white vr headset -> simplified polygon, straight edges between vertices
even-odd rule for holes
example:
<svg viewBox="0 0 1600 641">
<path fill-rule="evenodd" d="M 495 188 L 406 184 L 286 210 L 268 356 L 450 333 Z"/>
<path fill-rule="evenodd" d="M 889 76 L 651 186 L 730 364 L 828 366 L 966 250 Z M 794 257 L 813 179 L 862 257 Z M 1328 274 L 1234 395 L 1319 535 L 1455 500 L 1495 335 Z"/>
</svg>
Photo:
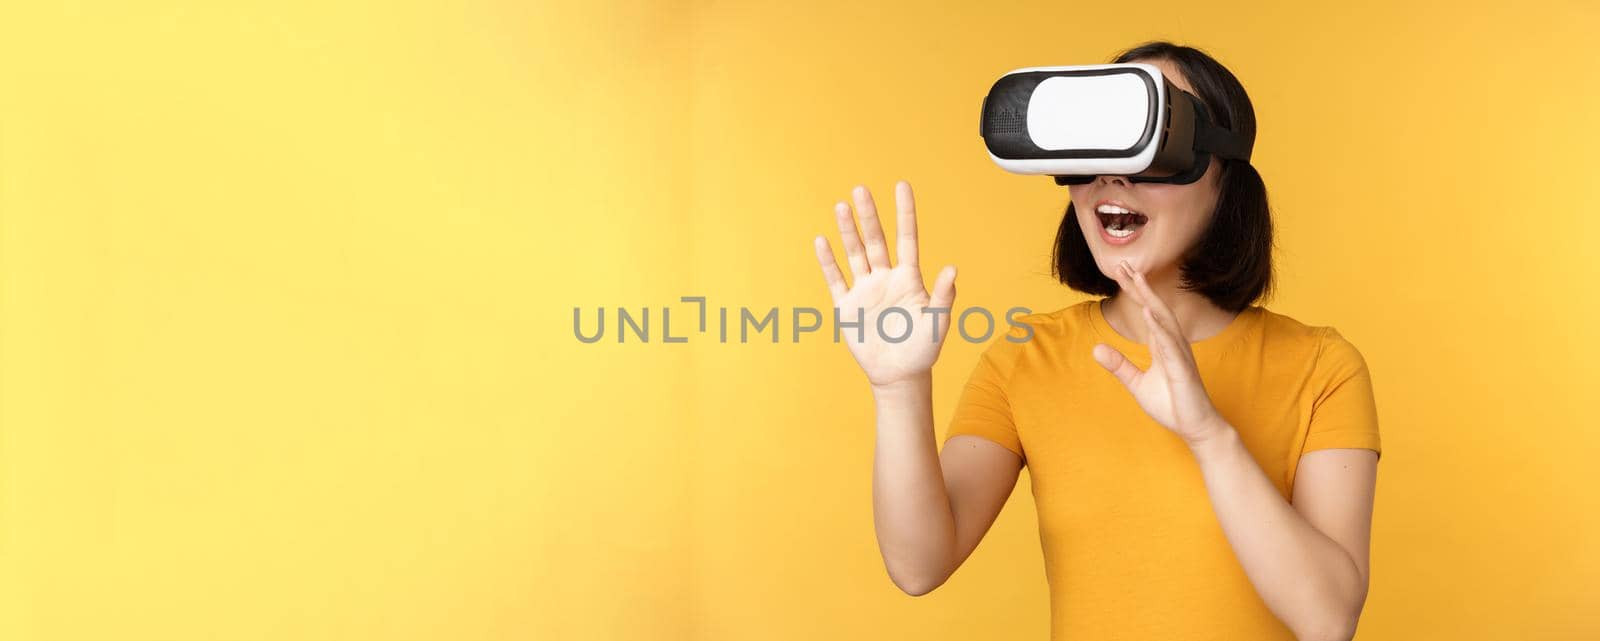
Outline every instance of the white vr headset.
<svg viewBox="0 0 1600 641">
<path fill-rule="evenodd" d="M 1100 175 L 1127 175 L 1132 182 L 1187 184 L 1197 181 L 1209 166 L 1211 156 L 1249 162 L 1253 141 L 1216 125 L 1200 99 L 1174 86 L 1156 66 L 1141 63 L 1021 68 L 1005 74 L 993 85 L 983 103 L 980 131 L 992 161 L 1012 173 L 1052 175 L 1058 185 L 1086 184 Z"/>
</svg>

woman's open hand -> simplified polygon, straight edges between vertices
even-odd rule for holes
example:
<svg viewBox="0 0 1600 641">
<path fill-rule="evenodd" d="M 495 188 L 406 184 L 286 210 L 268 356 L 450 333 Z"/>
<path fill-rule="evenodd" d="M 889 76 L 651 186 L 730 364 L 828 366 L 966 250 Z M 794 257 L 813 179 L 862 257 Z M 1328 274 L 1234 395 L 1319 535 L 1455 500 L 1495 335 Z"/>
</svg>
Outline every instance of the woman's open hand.
<svg viewBox="0 0 1600 641">
<path fill-rule="evenodd" d="M 1210 437 L 1224 424 L 1202 383 L 1191 347 L 1185 338 L 1176 317 L 1149 285 L 1141 271 L 1135 270 L 1124 261 L 1119 264 L 1114 280 L 1142 307 L 1142 315 L 1148 327 L 1148 343 L 1152 358 L 1149 370 L 1141 371 L 1116 349 L 1104 344 L 1097 344 L 1093 349 L 1093 358 L 1117 378 L 1133 395 L 1142 409 L 1156 421 L 1175 433 L 1192 446 Z"/>
<path fill-rule="evenodd" d="M 835 205 L 835 217 L 852 275 L 848 286 L 826 239 L 819 235 L 814 241 L 816 254 L 841 323 L 861 321 L 861 327 L 840 327 L 839 335 L 874 386 L 889 386 L 927 374 L 936 360 L 952 319 L 950 309 L 955 295 L 954 282 L 956 274 L 955 266 L 946 266 L 938 275 L 931 294 L 925 287 L 919 265 L 916 215 L 911 187 L 905 180 L 896 184 L 898 264 L 891 266 L 886 240 L 873 199 L 864 185 L 854 188 L 855 215 L 844 201 Z M 925 308 L 944 309 L 937 315 L 923 312 Z M 861 232 L 856 229 L 856 216 L 860 216 Z"/>
</svg>

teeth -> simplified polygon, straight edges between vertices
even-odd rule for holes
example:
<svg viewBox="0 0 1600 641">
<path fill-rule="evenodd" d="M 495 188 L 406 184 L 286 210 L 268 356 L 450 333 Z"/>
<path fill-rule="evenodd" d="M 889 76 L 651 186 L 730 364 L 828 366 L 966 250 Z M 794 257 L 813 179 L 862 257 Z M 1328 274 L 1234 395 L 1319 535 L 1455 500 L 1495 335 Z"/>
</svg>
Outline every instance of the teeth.
<svg viewBox="0 0 1600 641">
<path fill-rule="evenodd" d="M 1128 238 L 1135 234 L 1148 220 L 1143 214 L 1112 204 L 1107 203 L 1096 206 L 1096 212 L 1101 218 L 1102 225 L 1109 235 L 1115 238 Z"/>
</svg>

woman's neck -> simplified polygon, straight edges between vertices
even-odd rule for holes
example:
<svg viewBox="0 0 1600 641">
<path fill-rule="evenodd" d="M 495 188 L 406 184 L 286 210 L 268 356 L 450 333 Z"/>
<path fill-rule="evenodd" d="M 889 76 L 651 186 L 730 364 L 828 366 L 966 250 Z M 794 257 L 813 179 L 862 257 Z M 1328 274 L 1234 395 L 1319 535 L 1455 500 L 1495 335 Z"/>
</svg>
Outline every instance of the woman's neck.
<svg viewBox="0 0 1600 641">
<path fill-rule="evenodd" d="M 1185 340 L 1191 343 L 1215 336 L 1231 324 L 1238 314 L 1219 307 L 1200 294 L 1180 289 L 1177 275 L 1165 276 L 1147 273 L 1146 277 L 1151 287 L 1176 316 L 1185 334 Z M 1142 344 L 1149 345 L 1148 328 L 1142 314 L 1142 308 L 1135 298 L 1124 291 L 1113 296 L 1103 304 L 1103 313 L 1108 323 L 1120 334 Z"/>
</svg>

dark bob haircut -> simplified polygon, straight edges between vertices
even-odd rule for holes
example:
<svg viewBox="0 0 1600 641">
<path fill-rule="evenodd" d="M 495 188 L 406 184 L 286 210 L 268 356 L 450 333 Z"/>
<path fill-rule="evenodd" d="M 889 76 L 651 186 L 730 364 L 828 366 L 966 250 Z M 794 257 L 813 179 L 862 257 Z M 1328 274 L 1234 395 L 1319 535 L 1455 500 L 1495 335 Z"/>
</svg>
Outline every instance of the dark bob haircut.
<svg viewBox="0 0 1600 641">
<path fill-rule="evenodd" d="M 1266 189 L 1260 174 L 1247 162 L 1217 158 L 1221 165 L 1218 202 L 1210 223 L 1196 243 L 1180 260 L 1181 288 L 1201 294 L 1216 305 L 1233 312 L 1240 312 L 1258 300 L 1270 297 L 1273 289 L 1272 253 L 1273 231 Z M 1115 57 L 1114 63 L 1157 60 L 1169 60 L 1181 71 L 1218 124 L 1241 134 L 1253 144 L 1257 130 L 1253 106 L 1243 86 L 1232 73 L 1207 54 L 1197 49 L 1156 40 L 1130 49 Z M 1119 285 L 1099 270 L 1080 228 L 1073 205 L 1069 202 L 1056 238 L 1053 256 L 1053 275 L 1076 291 L 1110 297 L 1119 291 Z"/>
</svg>

